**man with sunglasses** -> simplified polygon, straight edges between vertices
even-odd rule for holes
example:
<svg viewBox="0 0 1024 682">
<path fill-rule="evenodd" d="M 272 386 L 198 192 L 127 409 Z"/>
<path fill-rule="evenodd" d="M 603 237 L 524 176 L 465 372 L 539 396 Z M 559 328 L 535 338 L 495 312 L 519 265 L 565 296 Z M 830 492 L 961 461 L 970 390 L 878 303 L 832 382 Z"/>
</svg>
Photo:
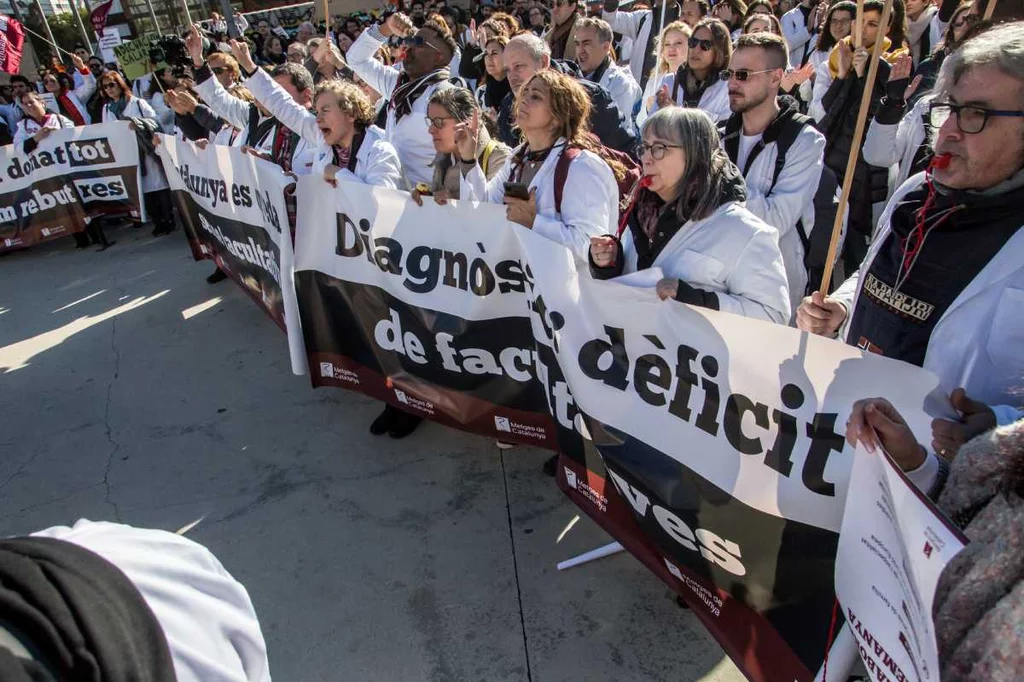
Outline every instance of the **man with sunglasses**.
<svg viewBox="0 0 1024 682">
<path fill-rule="evenodd" d="M 579 19 L 583 17 L 582 9 L 577 0 L 553 0 L 551 15 L 551 28 L 543 37 L 550 47 L 552 58 L 558 60 L 569 60 L 573 61 L 577 60 L 576 45 L 576 33 L 579 23 Z"/>
<path fill-rule="evenodd" d="M 942 391 L 952 394 L 951 404 L 962 414 L 960 421 L 933 421 L 934 450 L 941 457 L 953 456 L 956 445 L 992 427 L 1019 418 L 1022 401 L 1019 390 L 1024 372 L 1024 223 L 1020 208 L 1024 203 L 1024 21 L 999 25 L 968 40 L 944 62 L 930 110 L 935 158 L 928 172 L 913 176 L 894 193 L 885 210 L 876 236 L 861 268 L 828 298 L 817 292 L 803 301 L 796 316 L 800 329 L 822 335 L 842 334 L 848 344 L 921 366 L 937 374 Z M 939 468 L 935 455 L 927 455 L 911 478 L 925 491 Z"/>
<path fill-rule="evenodd" d="M 658 30 L 664 3 L 669 2 L 664 8 L 665 27 L 680 18 L 680 5 L 674 0 L 664 0 L 656 4 L 654 8 L 632 11 L 619 11 L 619 0 L 605 0 L 602 19 L 609 23 L 615 33 L 621 34 L 624 40 L 628 39 L 633 41 L 628 67 L 637 82 L 643 91 L 656 65 Z"/>
<path fill-rule="evenodd" d="M 746 208 L 778 231 L 780 247 L 789 285 L 792 310 L 796 309 L 803 297 L 808 279 L 805 257 L 815 223 L 814 199 L 822 173 L 825 138 L 813 127 L 811 119 L 800 114 L 795 101 L 790 98 L 779 99 L 780 86 L 788 61 L 784 38 L 765 32 L 744 35 L 739 38 L 728 69 L 720 74 L 728 84 L 729 105 L 733 115 L 725 122 L 722 146 L 744 176 L 747 190 Z"/>
<path fill-rule="evenodd" d="M 432 139 L 424 123 L 429 99 L 435 91 L 452 86 L 449 66 L 458 46 L 445 23 L 429 19 L 415 33 L 409 18 L 400 13 L 393 13 L 384 21 L 364 31 L 351 46 L 347 54 L 349 67 L 370 87 L 389 100 L 386 106 L 386 138 L 395 148 L 401 161 L 407 185 L 411 189 L 419 183 L 430 184 L 433 176 L 432 163 L 436 153 Z M 392 35 L 404 38 L 405 54 L 402 69 L 384 64 L 375 58 L 377 52 Z"/>
</svg>

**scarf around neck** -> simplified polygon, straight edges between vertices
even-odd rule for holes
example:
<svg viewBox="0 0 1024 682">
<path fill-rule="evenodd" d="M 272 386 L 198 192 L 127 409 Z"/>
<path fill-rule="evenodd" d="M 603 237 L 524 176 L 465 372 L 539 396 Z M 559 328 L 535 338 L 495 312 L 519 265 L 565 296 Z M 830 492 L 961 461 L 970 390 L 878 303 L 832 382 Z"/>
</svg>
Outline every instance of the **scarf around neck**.
<svg viewBox="0 0 1024 682">
<path fill-rule="evenodd" d="M 129 98 L 123 94 L 119 99 L 111 101 L 108 105 L 110 111 L 115 118 L 120 119 L 122 116 L 129 102 Z"/>
<path fill-rule="evenodd" d="M 431 85 L 446 81 L 450 78 L 450 69 L 446 66 L 435 70 L 417 79 L 413 80 L 404 72 L 400 75 L 389 105 L 395 112 L 396 122 L 411 112 L 412 107 L 415 102 L 425 91 Z"/>
</svg>

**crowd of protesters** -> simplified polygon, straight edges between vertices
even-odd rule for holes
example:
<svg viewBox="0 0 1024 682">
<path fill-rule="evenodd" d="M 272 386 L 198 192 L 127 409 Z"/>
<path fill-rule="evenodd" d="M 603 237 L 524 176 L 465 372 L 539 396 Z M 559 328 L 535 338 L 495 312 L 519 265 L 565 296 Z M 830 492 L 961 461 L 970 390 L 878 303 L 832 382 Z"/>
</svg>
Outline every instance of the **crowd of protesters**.
<svg viewBox="0 0 1024 682">
<path fill-rule="evenodd" d="M 800 328 L 935 372 L 960 419 L 934 421 L 932 442 L 919 445 L 882 395 L 859 402 L 848 428 L 849 439 L 886 447 L 916 485 L 934 496 L 975 476 L 957 455 L 961 447 L 1002 451 L 1000 465 L 989 466 L 1021 504 L 1020 458 L 1024 371 L 1024 233 L 1019 208 L 1024 197 L 1024 24 L 1019 0 L 999 0 L 991 20 L 983 20 L 986 0 L 933 4 L 926 0 L 895 0 L 889 13 L 881 0 L 718 1 L 576 3 L 483 0 L 467 10 L 439 1 L 414 1 L 402 12 L 336 17 L 329 26 L 304 22 L 292 30 L 233 16 L 239 40 L 219 15 L 182 33 L 191 64 L 157 71 L 146 83 L 129 84 L 117 69 L 85 53 L 34 81 L 15 76 L 0 113 L 15 143 L 28 153 L 54 129 L 128 119 L 137 135 L 146 170 L 143 189 L 156 236 L 175 229 L 164 171 L 154 157 L 155 131 L 204 144 L 240 146 L 292 173 L 411 191 L 415 203 L 465 198 L 505 204 L 508 219 L 569 248 L 594 278 L 611 278 L 644 268 L 661 268 L 658 297 Z M 977 619 L 938 634 L 944 669 L 955 679 L 976 679 L 968 662 L 991 661 L 1006 633 L 980 631 L 987 621 Z M 850 181 L 836 276 L 823 282 L 840 187 Z M 413 433 L 420 419 L 389 405 L 369 428 L 398 439 Z M 975 594 L 964 581 L 945 584 L 949 614 Z M 864 133 L 858 141 L 861 100 L 869 103 Z M 881 57 L 869 89 L 872 51 Z M 1006 671 L 1023 661 L 1007 654 Z M 994 493 L 974 502 L 993 505 Z M 952 504 L 968 504 L 961 490 Z"/>
</svg>

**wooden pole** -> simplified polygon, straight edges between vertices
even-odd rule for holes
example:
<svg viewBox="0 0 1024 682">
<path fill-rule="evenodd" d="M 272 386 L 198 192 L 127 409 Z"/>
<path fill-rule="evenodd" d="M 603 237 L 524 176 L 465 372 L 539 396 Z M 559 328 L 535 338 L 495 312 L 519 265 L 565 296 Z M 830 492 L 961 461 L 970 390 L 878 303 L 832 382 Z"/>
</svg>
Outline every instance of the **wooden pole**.
<svg viewBox="0 0 1024 682">
<path fill-rule="evenodd" d="M 857 0 L 857 6 L 856 15 L 853 28 L 853 39 L 854 47 L 858 48 L 862 47 L 863 41 L 863 24 L 864 0 Z"/>
<path fill-rule="evenodd" d="M 989 0 L 986 7 L 983 17 L 983 21 L 989 21 L 991 18 L 997 3 L 997 0 Z"/>
<path fill-rule="evenodd" d="M 188 0 L 182 0 L 182 5 L 184 9 L 186 17 L 186 22 L 188 26 L 189 30 L 191 30 L 193 23 L 188 5 Z"/>
<path fill-rule="evenodd" d="M 888 25 L 894 0 L 886 0 L 880 22 L 878 34 L 872 50 L 852 142 L 851 150 L 843 179 L 841 195 L 833 227 L 827 258 L 819 290 L 824 297 L 830 293 L 833 265 L 837 255 L 838 245 L 846 208 L 849 202 L 856 165 L 859 158 L 865 127 L 880 61 L 885 29 Z M 863 16 L 858 13 L 858 21 Z"/>
<path fill-rule="evenodd" d="M 329 11 L 329 0 L 323 0 L 323 9 L 325 20 L 325 38 L 330 38 L 331 26 Z"/>
</svg>

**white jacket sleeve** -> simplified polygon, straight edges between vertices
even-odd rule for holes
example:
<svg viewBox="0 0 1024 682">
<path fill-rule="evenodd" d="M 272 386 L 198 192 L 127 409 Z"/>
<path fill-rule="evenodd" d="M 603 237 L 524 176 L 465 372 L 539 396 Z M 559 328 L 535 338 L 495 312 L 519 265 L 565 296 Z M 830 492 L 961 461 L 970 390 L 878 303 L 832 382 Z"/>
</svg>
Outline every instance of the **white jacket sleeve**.
<svg viewBox="0 0 1024 682">
<path fill-rule="evenodd" d="M 873 117 L 866 133 L 862 151 L 864 162 L 877 167 L 887 168 L 898 162 L 902 155 L 899 143 L 899 124 L 881 124 Z"/>
<path fill-rule="evenodd" d="M 212 76 L 201 83 L 197 83 L 195 87 L 205 104 L 218 116 L 222 118 L 231 126 L 238 129 L 245 129 L 249 123 L 249 114 L 250 104 L 230 94 L 220 83 L 216 77 Z M 247 86 L 252 93 L 251 83 L 247 82 Z"/>
<path fill-rule="evenodd" d="M 32 136 L 27 130 L 26 124 L 29 119 L 24 119 L 19 122 L 13 136 L 13 144 L 16 149 L 21 149 L 24 142 Z"/>
<path fill-rule="evenodd" d="M 460 199 L 491 203 L 502 203 L 504 196 L 504 185 L 511 175 L 511 154 L 505 161 L 501 168 L 490 180 L 486 179 L 484 174 L 478 163 L 467 173 L 460 176 Z"/>
<path fill-rule="evenodd" d="M 781 26 L 784 38 L 788 46 L 791 64 L 795 66 L 799 65 L 802 56 L 810 37 L 802 12 L 798 6 L 782 16 Z"/>
<path fill-rule="evenodd" d="M 824 96 L 827 92 L 833 80 L 829 67 L 828 57 L 816 68 L 815 78 L 812 91 L 812 97 L 809 107 L 808 112 L 815 120 L 820 122 L 825 115 L 825 111 L 822 102 Z"/>
<path fill-rule="evenodd" d="M 780 237 L 795 228 L 805 210 L 813 201 L 822 174 L 825 137 L 808 126 L 799 135 L 786 154 L 786 162 L 772 191 L 766 196 L 748 194 L 745 205 L 748 210 L 778 230 Z"/>
<path fill-rule="evenodd" d="M 645 16 L 651 14 L 650 9 L 630 12 L 625 11 L 607 12 L 602 12 L 602 19 L 609 23 L 613 31 L 621 34 L 625 37 L 635 40 L 637 39 L 639 30 Z M 651 30 L 656 30 L 652 25 Z M 643 46 L 639 47 L 642 51 Z"/>
<path fill-rule="evenodd" d="M 705 91 L 700 100 L 699 108 L 709 115 L 716 124 L 726 120 L 732 115 L 729 103 L 728 92 L 728 83 L 721 81 L 713 85 Z"/>
<path fill-rule="evenodd" d="M 376 52 L 385 42 L 377 27 L 373 26 L 369 29 L 363 31 L 352 45 L 346 55 L 346 59 L 350 68 L 373 89 L 382 95 L 385 99 L 390 98 L 399 78 L 399 70 L 384 64 L 375 58 Z"/>
<path fill-rule="evenodd" d="M 255 98 L 282 124 L 310 144 L 319 146 L 326 144 L 322 133 L 317 124 L 315 115 L 300 105 L 261 68 L 244 82 Z M 241 127 L 248 125 L 246 120 Z"/>
<path fill-rule="evenodd" d="M 73 72 L 73 82 L 75 86 L 73 92 L 78 99 L 84 104 L 94 93 L 97 85 L 95 78 L 91 72 L 82 73 L 77 70 Z"/>
<path fill-rule="evenodd" d="M 741 251 L 726 282 L 729 293 L 716 292 L 720 310 L 726 312 L 785 325 L 790 321 L 791 311 L 788 282 L 776 236 L 772 230 L 759 229 Z"/>
<path fill-rule="evenodd" d="M 369 185 L 393 189 L 398 189 L 403 187 L 400 162 L 397 153 L 391 144 L 383 140 L 375 140 L 364 157 L 357 163 L 357 171 L 361 172 L 364 177 L 359 177 L 346 168 L 338 172 L 336 176 L 338 180 L 363 182 Z"/>
<path fill-rule="evenodd" d="M 570 162 L 562 195 L 561 214 L 558 218 L 537 214 L 532 227 L 535 232 L 570 248 L 576 256 L 586 262 L 588 258 L 591 237 L 608 234 L 618 217 L 609 214 L 609 206 L 617 206 L 618 190 L 611 170 L 602 159 L 582 154 Z M 608 202 L 607 197 L 614 197 L 614 201 Z"/>
</svg>

